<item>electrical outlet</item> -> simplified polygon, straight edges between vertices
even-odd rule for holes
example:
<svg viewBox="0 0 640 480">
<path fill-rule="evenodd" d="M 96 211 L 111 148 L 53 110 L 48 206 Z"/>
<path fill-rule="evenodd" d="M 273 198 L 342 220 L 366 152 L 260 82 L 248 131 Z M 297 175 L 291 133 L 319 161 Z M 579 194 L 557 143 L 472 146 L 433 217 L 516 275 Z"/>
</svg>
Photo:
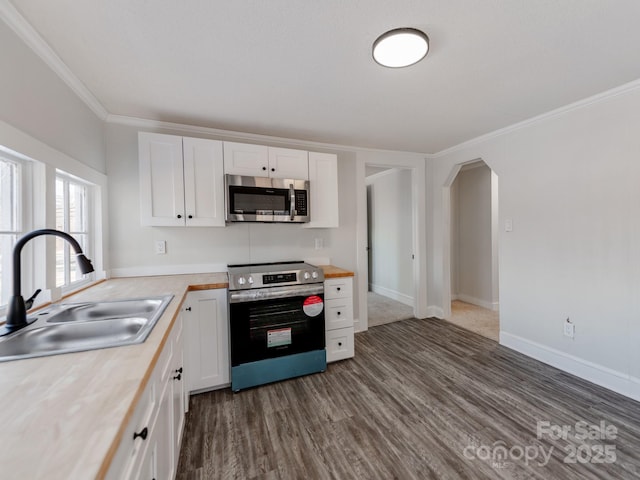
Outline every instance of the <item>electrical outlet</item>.
<svg viewBox="0 0 640 480">
<path fill-rule="evenodd" d="M 318 250 L 324 248 L 324 243 L 323 238 L 315 238 L 315 249 Z"/>
<path fill-rule="evenodd" d="M 156 241 L 155 242 L 155 253 L 158 254 L 166 254 L 166 241 L 162 240 L 158 240 Z"/>
<path fill-rule="evenodd" d="M 564 335 L 568 337 L 573 339 L 575 334 L 575 324 L 570 321 L 569 317 L 568 316 L 566 320 L 564 323 Z"/>
</svg>

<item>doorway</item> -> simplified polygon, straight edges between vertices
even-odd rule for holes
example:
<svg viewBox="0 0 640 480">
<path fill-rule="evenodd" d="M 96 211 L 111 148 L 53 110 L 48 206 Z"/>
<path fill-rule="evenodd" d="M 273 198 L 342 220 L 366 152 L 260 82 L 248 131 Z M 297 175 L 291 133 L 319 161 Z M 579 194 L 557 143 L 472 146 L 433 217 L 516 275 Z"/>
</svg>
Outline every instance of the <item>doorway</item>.
<svg viewBox="0 0 640 480">
<path fill-rule="evenodd" d="M 498 203 L 498 177 L 484 161 L 478 160 L 461 165 L 449 187 L 450 205 L 450 314 L 444 318 L 455 324 L 496 341 L 499 341 L 499 304 L 497 255 Z"/>
<path fill-rule="evenodd" d="M 372 327 L 414 317 L 415 300 L 414 295 L 415 290 L 413 268 L 413 243 L 412 170 L 405 168 L 395 168 L 365 165 L 367 200 L 367 233 L 368 283 L 367 288 L 368 326 Z"/>
</svg>

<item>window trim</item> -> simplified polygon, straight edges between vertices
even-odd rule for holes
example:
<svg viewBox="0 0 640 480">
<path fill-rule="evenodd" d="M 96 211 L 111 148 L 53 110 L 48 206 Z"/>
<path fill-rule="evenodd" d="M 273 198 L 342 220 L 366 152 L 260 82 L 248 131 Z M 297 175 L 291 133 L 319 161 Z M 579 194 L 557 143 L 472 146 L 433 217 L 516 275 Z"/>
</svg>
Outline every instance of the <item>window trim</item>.
<svg viewBox="0 0 640 480">
<path fill-rule="evenodd" d="M 0 120 L 0 151 L 33 163 L 33 179 L 31 197 L 34 201 L 32 213 L 33 223 L 30 228 L 52 228 L 55 221 L 55 209 L 52 204 L 55 199 L 53 192 L 55 179 L 55 170 L 59 169 L 87 182 L 93 186 L 93 227 L 94 237 L 93 242 L 94 250 L 91 258 L 95 271 L 95 282 L 108 278 L 105 270 L 106 250 L 108 237 L 107 192 L 108 180 L 105 173 L 68 155 L 4 121 Z M 30 269 L 33 285 L 43 289 L 36 301 L 36 305 L 59 301 L 63 295 L 60 289 L 55 287 L 55 270 L 50 257 L 56 253 L 51 239 L 43 240 L 37 239 L 28 243 L 23 252 L 23 270 Z M 27 267 L 26 255 L 29 248 L 33 249 L 33 259 Z M 87 287 L 79 287 L 76 291 Z"/>
<path fill-rule="evenodd" d="M 16 236 L 16 241 L 33 229 L 33 225 L 34 187 L 33 183 L 34 175 L 34 162 L 10 153 L 3 149 L 0 152 L 0 157 L 8 161 L 18 165 L 18 179 L 17 183 L 19 191 L 17 210 L 16 229 L 12 231 L 0 231 L 0 233 L 14 235 Z M 34 282 L 33 268 L 34 262 L 34 246 L 27 243 L 21 253 L 21 286 L 23 293 L 32 291 Z M 0 304 L 0 317 L 6 314 L 7 304 Z M 13 248 L 7 254 L 12 258 Z M 10 278 L 10 293 L 12 289 Z"/>
<path fill-rule="evenodd" d="M 86 231 L 81 233 L 75 232 L 71 232 L 69 228 L 63 229 L 72 236 L 78 234 L 87 236 L 87 242 L 83 249 L 83 251 L 88 258 L 92 258 L 95 250 L 95 240 L 96 234 L 94 216 L 94 207 L 93 200 L 95 187 L 92 183 L 69 173 L 57 168 L 55 172 L 54 190 L 57 196 L 57 182 L 59 179 L 63 181 L 64 189 L 64 203 L 65 223 L 68 219 L 69 211 L 70 182 L 85 188 L 86 197 L 86 203 L 85 208 L 87 216 Z M 70 281 L 70 273 L 75 261 L 70 253 L 70 245 L 65 242 L 65 284 L 58 286 L 56 278 L 55 284 L 55 288 L 59 288 L 63 296 L 82 288 L 91 283 L 95 282 L 95 273 L 92 272 L 75 281 Z"/>
</svg>

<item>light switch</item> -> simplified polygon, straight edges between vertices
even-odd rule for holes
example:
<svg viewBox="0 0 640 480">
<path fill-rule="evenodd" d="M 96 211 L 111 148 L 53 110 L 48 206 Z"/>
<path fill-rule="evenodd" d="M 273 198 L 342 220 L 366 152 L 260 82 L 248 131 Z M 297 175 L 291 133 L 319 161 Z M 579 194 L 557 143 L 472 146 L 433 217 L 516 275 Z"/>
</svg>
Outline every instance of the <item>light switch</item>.
<svg viewBox="0 0 640 480">
<path fill-rule="evenodd" d="M 505 231 L 507 232 L 511 232 L 513 229 L 513 220 L 511 219 L 506 219 L 505 222 Z"/>
</svg>

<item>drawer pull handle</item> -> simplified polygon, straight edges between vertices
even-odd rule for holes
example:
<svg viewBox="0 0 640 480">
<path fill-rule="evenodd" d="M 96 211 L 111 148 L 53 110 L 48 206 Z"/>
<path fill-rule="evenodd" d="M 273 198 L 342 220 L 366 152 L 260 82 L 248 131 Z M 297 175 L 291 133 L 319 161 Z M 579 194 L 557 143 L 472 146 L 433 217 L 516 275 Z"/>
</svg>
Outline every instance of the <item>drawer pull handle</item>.
<svg viewBox="0 0 640 480">
<path fill-rule="evenodd" d="M 180 373 L 180 375 L 183 371 L 183 367 L 179 367 L 181 368 L 175 370 L 176 373 Z"/>
<path fill-rule="evenodd" d="M 140 433 L 134 432 L 133 438 L 134 440 L 139 437 L 143 439 L 141 440 L 146 440 L 148 434 L 148 430 L 147 427 L 144 427 Z"/>
<path fill-rule="evenodd" d="M 178 373 L 177 375 L 172 378 L 175 380 L 181 380 L 181 373 Z"/>
<path fill-rule="evenodd" d="M 193 309 L 190 307 L 186 307 L 185 309 L 186 311 L 190 311 Z"/>
</svg>

